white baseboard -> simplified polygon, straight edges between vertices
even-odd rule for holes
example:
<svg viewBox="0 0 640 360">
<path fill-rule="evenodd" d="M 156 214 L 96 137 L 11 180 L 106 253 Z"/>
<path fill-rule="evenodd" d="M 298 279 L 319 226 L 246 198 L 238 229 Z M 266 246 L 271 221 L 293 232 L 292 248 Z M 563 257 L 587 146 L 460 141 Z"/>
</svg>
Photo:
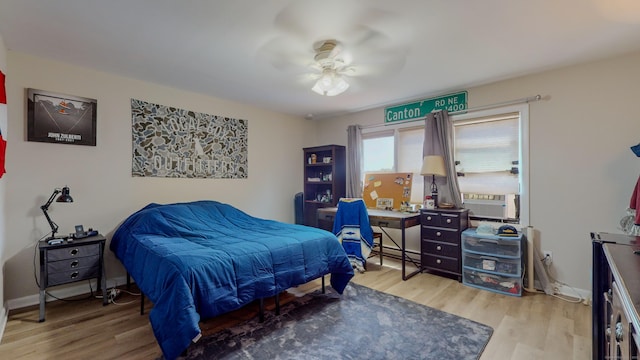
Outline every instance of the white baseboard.
<svg viewBox="0 0 640 360">
<path fill-rule="evenodd" d="M 95 279 L 79 282 L 65 287 L 61 286 L 57 287 L 51 287 L 47 289 L 47 292 L 59 298 L 63 299 L 69 297 L 81 295 L 90 293 L 92 288 L 94 292 L 98 290 L 97 285 L 97 280 Z M 9 299 L 7 302 L 8 311 L 22 308 L 39 304 L 39 294 L 35 294 L 15 299 Z M 108 289 L 109 288 L 126 284 L 126 276 L 108 279 L 106 284 Z M 56 299 L 48 295 L 47 294 L 46 302 L 55 301 Z M 90 283 L 91 288 L 89 286 Z"/>
</svg>

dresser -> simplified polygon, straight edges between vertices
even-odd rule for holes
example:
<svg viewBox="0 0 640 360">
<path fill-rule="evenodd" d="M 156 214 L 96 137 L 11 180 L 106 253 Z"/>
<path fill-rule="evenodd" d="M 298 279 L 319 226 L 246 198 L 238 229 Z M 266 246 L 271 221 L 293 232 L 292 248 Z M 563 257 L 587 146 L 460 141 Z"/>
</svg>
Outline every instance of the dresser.
<svg viewBox="0 0 640 360">
<path fill-rule="evenodd" d="M 45 318 L 46 289 L 49 287 L 76 282 L 89 279 L 97 278 L 98 287 L 102 290 L 102 295 L 106 294 L 106 282 L 103 255 L 106 239 L 101 234 L 80 239 L 68 239 L 59 244 L 52 245 L 43 240 L 38 243 L 40 259 L 40 302 L 39 321 L 43 322 Z M 107 297 L 103 296 L 103 305 L 107 305 Z"/>
<path fill-rule="evenodd" d="M 640 319 L 639 315 L 640 303 L 640 255 L 633 252 L 640 251 L 640 237 L 606 233 L 592 233 L 593 266 L 592 285 L 593 302 L 592 307 L 592 359 L 637 359 L 640 345 Z"/>
<path fill-rule="evenodd" d="M 421 228 L 421 270 L 452 277 L 456 277 L 458 281 L 461 281 L 461 235 L 462 231 L 468 228 L 469 220 L 469 211 L 466 209 L 422 209 L 420 214 Z"/>
<path fill-rule="evenodd" d="M 478 234 L 476 229 L 468 229 L 462 232 L 462 270 L 463 284 L 473 287 L 506 295 L 517 296 L 522 296 L 524 272 L 524 252 L 525 246 L 521 232 L 516 236 L 500 236 L 492 234 Z"/>
</svg>

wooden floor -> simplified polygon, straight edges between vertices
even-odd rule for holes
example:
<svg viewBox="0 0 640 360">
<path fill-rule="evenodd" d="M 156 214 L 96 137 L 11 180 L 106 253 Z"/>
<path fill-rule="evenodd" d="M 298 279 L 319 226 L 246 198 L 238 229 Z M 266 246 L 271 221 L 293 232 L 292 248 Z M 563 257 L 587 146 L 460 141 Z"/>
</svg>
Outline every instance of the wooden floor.
<svg viewBox="0 0 640 360">
<path fill-rule="evenodd" d="M 353 281 L 365 286 L 409 299 L 422 304 L 486 324 L 494 328 L 494 334 L 482 355 L 481 360 L 526 359 L 589 359 L 591 355 L 591 314 L 589 306 L 571 303 L 543 294 L 526 293 L 523 297 L 510 297 L 468 287 L 456 281 L 429 274 L 419 274 L 406 281 L 402 281 L 400 272 L 392 260 L 385 260 L 385 267 L 377 266 L 371 259 L 366 273 L 356 275 Z M 161 355 L 148 321 L 148 316 L 139 316 L 139 297 L 123 293 L 116 301 L 129 304 L 102 306 L 101 300 L 59 301 L 48 303 L 45 322 L 39 324 L 37 306 L 11 312 L 0 346 L 0 359 L 154 359 Z M 201 324 L 204 334 L 209 333 L 255 315 L 258 307 L 251 305 L 246 308 Z M 319 288 L 320 281 L 315 281 L 296 289 L 295 292 L 307 292 Z M 267 309 L 272 309 L 272 304 L 267 304 Z"/>
</svg>

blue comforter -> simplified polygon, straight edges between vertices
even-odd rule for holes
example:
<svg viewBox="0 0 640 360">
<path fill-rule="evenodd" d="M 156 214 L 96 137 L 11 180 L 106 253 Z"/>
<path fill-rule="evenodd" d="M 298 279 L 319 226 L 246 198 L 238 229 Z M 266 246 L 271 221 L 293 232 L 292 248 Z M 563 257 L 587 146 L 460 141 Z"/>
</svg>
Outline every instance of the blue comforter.
<svg viewBox="0 0 640 360">
<path fill-rule="evenodd" d="M 338 293 L 342 292 L 354 274 L 344 249 L 333 234 L 320 229 L 255 218 L 229 205 L 213 201 L 198 201 L 165 205 L 151 204 L 129 216 L 116 231 L 111 241 L 110 248 L 135 280 L 140 289 L 155 304 L 149 315 L 152 328 L 165 357 L 171 359 L 176 357 L 200 334 L 199 321 L 239 308 L 257 299 L 273 296 L 289 288 L 331 273 L 331 285 Z"/>
</svg>

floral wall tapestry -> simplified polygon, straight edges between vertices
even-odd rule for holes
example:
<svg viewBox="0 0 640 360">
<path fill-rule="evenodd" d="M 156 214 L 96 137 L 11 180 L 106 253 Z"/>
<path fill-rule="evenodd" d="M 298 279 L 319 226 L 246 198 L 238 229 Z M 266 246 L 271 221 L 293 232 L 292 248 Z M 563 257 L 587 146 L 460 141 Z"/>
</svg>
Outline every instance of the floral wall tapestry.
<svg viewBox="0 0 640 360">
<path fill-rule="evenodd" d="M 201 178 L 248 178 L 247 164 L 248 150 L 248 121 L 220 116 L 207 114 L 131 99 L 133 152 L 132 153 L 132 175 L 142 177 Z"/>
</svg>

